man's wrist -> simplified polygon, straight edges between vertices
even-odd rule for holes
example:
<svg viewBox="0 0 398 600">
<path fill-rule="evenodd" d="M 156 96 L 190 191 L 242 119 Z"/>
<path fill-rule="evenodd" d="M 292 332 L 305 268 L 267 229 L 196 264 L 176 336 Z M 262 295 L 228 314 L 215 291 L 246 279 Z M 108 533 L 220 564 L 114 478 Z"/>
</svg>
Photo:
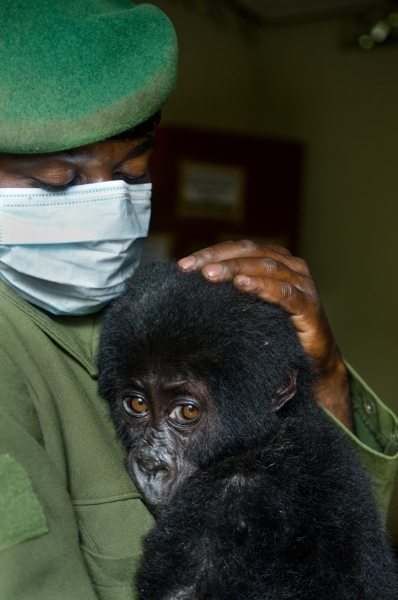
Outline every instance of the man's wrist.
<svg viewBox="0 0 398 600">
<path fill-rule="evenodd" d="M 315 385 L 314 393 L 318 401 L 324 406 L 348 428 L 353 432 L 354 426 L 351 402 L 350 397 L 350 388 L 348 374 L 346 367 L 340 355 L 335 357 L 334 361 L 328 369 L 322 373 Z"/>
</svg>

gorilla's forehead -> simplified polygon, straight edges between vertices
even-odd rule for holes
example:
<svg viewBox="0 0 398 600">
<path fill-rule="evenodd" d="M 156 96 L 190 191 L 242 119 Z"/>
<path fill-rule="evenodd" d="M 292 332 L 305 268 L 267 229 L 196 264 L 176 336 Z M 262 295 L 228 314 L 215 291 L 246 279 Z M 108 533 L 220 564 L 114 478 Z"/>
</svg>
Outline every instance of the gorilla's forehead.
<svg viewBox="0 0 398 600">
<path fill-rule="evenodd" d="M 168 365 L 161 365 L 158 367 L 152 364 L 148 369 L 136 367 L 131 367 L 127 385 L 135 387 L 137 390 L 144 389 L 160 390 L 172 394 L 190 394 L 194 395 L 199 392 L 203 394 L 210 394 L 209 386 L 206 382 L 199 374 L 186 371 L 183 373 L 175 371 Z M 125 381 L 122 377 L 119 381 L 125 383 Z"/>
<path fill-rule="evenodd" d="M 156 372 L 157 376 L 200 380 L 207 383 L 214 395 L 218 394 L 218 382 L 235 381 L 240 373 L 242 380 L 256 381 L 258 386 L 276 386 L 286 373 L 296 369 L 297 362 L 306 361 L 293 326 L 287 313 L 278 307 L 235 289 L 231 282 L 214 284 L 204 279 L 200 273 L 182 273 L 175 264 L 166 261 L 139 267 L 127 284 L 126 292 L 113 304 L 106 316 L 103 326 L 100 357 L 105 365 L 108 350 L 114 355 L 118 373 L 123 377 L 141 377 L 150 372 Z"/>
</svg>

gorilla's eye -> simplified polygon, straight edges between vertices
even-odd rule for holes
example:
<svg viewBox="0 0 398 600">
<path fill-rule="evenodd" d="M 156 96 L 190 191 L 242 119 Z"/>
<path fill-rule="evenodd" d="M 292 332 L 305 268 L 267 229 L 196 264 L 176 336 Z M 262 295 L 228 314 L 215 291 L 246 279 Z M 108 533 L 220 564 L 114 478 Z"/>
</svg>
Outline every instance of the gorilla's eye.
<svg viewBox="0 0 398 600">
<path fill-rule="evenodd" d="M 187 405 L 183 407 L 182 412 L 183 416 L 187 419 L 191 419 L 195 418 L 198 414 L 199 412 L 197 408 L 195 406 L 191 405 Z"/>
<path fill-rule="evenodd" d="M 148 410 L 148 406 L 145 400 L 138 396 L 135 396 L 124 399 L 123 403 L 125 410 L 131 414 L 135 415 L 139 415 L 144 414 Z"/>
<path fill-rule="evenodd" d="M 181 422 L 192 420 L 198 416 L 199 412 L 198 408 L 193 404 L 182 405 L 176 406 L 170 414 L 170 418 L 175 421 L 183 421 Z"/>
</svg>

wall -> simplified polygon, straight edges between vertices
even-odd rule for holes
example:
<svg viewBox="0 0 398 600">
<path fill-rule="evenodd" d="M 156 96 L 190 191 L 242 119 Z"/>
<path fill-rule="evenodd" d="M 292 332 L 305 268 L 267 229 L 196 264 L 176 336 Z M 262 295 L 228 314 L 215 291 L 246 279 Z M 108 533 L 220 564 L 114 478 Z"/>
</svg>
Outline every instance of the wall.
<svg viewBox="0 0 398 600">
<path fill-rule="evenodd" d="M 306 144 L 307 154 L 301 225 L 300 253 L 309 263 L 334 331 L 345 356 L 389 406 L 398 412 L 398 254 L 398 46 L 385 47 L 369 52 L 343 49 L 340 40 L 340 24 L 336 21 L 298 25 L 261 31 L 255 44 L 247 44 L 237 32 L 233 22 L 221 28 L 197 12 L 190 12 L 171 0 L 157 0 L 156 4 L 167 13 L 175 24 L 180 44 L 180 75 L 177 91 L 164 109 L 164 122 L 300 139 Z M 390 526 L 398 546 L 398 498 L 394 502 Z"/>
</svg>

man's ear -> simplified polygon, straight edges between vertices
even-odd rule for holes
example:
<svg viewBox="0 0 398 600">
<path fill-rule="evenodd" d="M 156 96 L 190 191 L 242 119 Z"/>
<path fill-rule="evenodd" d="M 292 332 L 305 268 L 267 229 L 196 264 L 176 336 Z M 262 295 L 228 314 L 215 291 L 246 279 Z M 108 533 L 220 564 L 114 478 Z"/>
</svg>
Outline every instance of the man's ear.
<svg viewBox="0 0 398 600">
<path fill-rule="evenodd" d="M 288 381 L 286 385 L 280 386 L 275 390 L 274 396 L 272 400 L 272 408 L 274 412 L 278 411 L 282 407 L 295 395 L 296 391 L 296 387 L 297 371 L 288 374 Z"/>
</svg>

